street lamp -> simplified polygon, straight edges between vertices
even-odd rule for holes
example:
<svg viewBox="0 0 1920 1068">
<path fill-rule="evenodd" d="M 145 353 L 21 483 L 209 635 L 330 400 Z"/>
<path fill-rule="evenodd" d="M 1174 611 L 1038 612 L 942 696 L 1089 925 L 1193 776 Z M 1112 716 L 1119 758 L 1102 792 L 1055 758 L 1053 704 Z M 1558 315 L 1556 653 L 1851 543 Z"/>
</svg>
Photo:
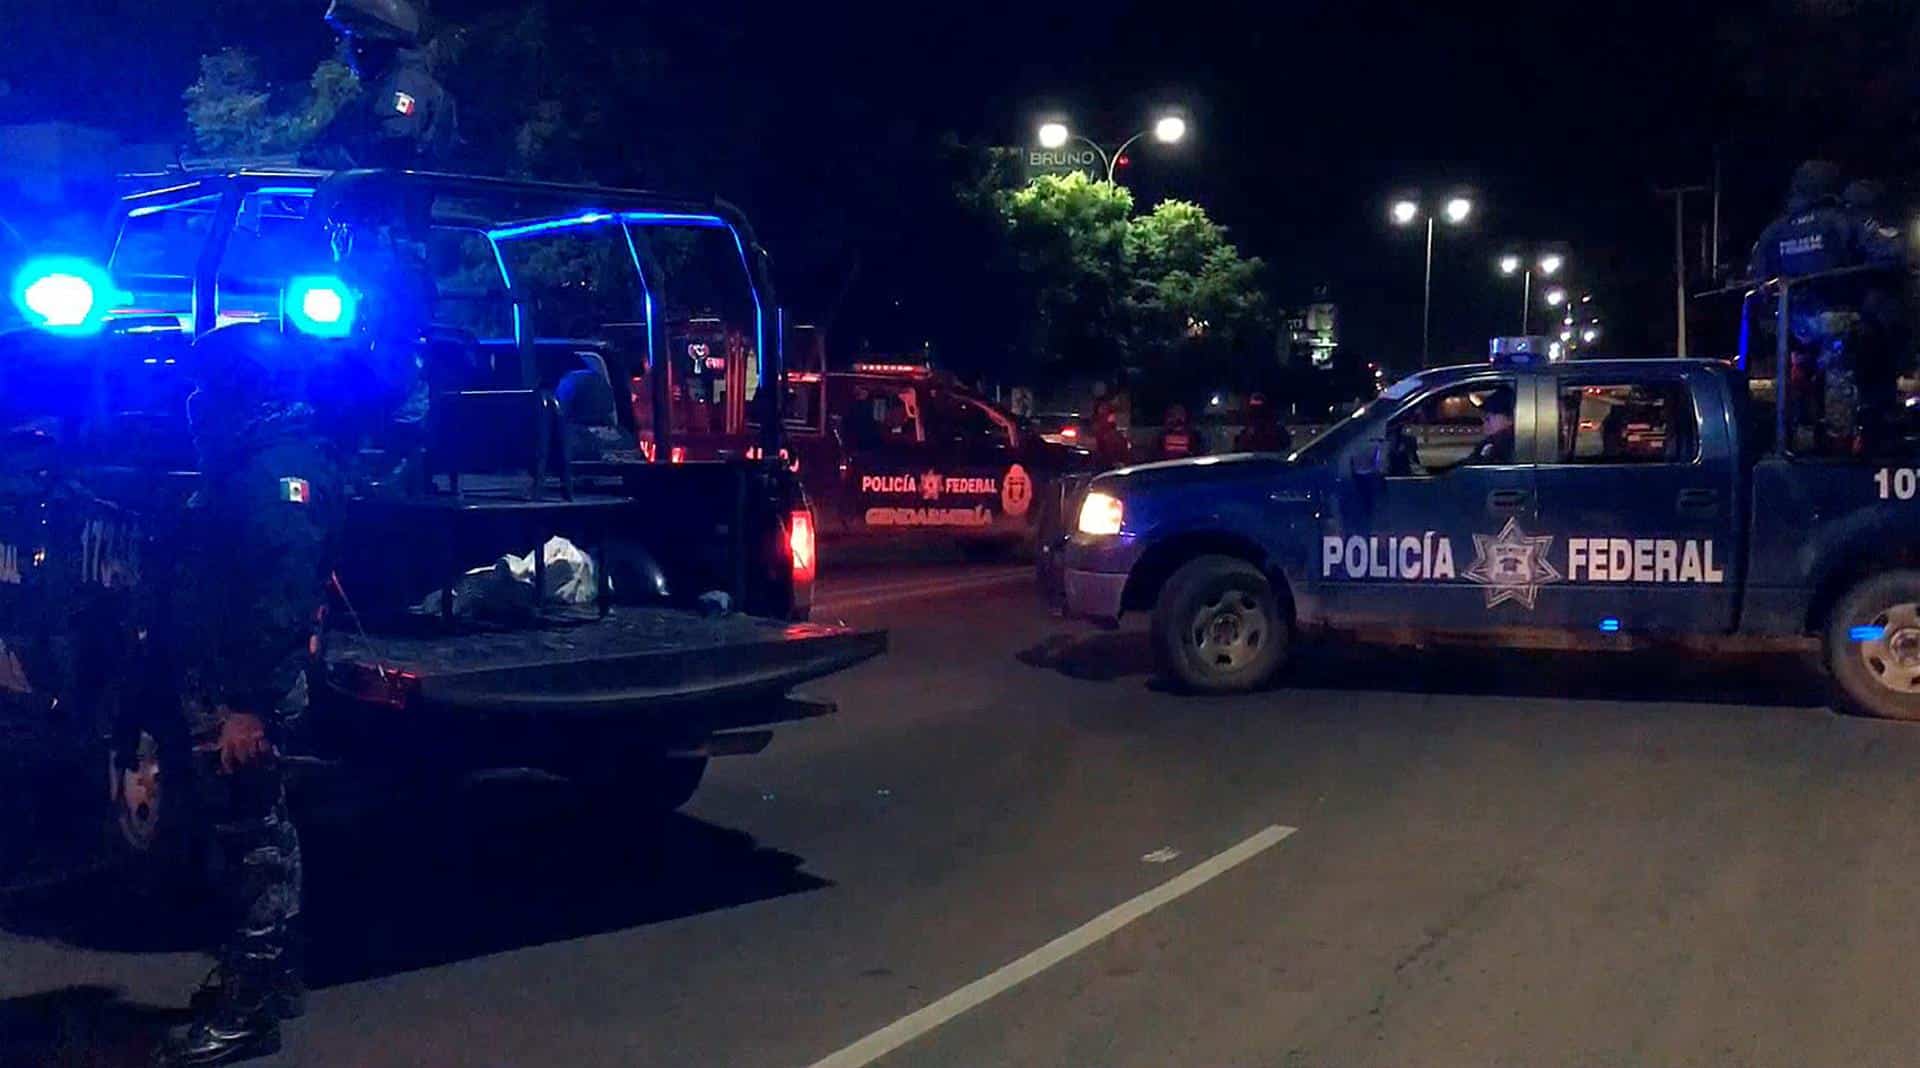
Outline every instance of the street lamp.
<svg viewBox="0 0 1920 1068">
<path fill-rule="evenodd" d="M 1544 277 L 1555 275 L 1564 265 L 1564 257 L 1558 252 L 1547 252 L 1541 254 L 1529 265 L 1522 269 L 1526 261 L 1517 253 L 1505 253 L 1498 262 L 1500 274 L 1510 277 L 1517 273 L 1523 276 L 1523 290 L 1521 335 L 1525 337 L 1530 327 L 1531 277 L 1536 270 Z"/>
<path fill-rule="evenodd" d="M 1128 148 L 1142 138 L 1151 134 L 1156 141 L 1163 144 L 1174 144 L 1183 140 L 1188 132 L 1188 125 L 1183 116 L 1169 112 L 1158 117 L 1151 126 L 1132 135 L 1111 152 L 1093 140 L 1073 132 L 1064 122 L 1048 121 L 1037 127 L 1037 138 L 1042 148 L 1055 149 L 1062 147 L 1070 140 L 1078 140 L 1094 150 L 1105 166 L 1107 183 L 1114 184 L 1116 169 Z"/>
<path fill-rule="evenodd" d="M 1556 286 L 1546 290 L 1545 299 L 1549 306 L 1558 307 L 1566 301 L 1567 295 L 1565 288 Z"/>
<path fill-rule="evenodd" d="M 1425 262 L 1423 292 L 1421 346 L 1421 367 L 1426 367 L 1429 361 L 1430 339 L 1430 320 L 1435 216 L 1430 212 L 1425 215 L 1426 225 Z M 1443 203 L 1441 213 L 1451 225 L 1459 225 L 1465 222 L 1473 210 L 1472 200 L 1464 195 L 1454 195 Z M 1390 216 L 1395 226 L 1409 226 L 1422 215 L 1422 208 L 1418 201 L 1410 198 L 1395 201 L 1390 207 Z"/>
</svg>

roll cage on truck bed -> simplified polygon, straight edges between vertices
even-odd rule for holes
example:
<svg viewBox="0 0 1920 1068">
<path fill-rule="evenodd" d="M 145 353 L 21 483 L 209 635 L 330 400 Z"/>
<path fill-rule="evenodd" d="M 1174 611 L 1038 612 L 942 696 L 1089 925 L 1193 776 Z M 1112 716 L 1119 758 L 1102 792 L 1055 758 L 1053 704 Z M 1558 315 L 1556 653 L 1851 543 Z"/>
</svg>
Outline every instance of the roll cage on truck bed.
<svg viewBox="0 0 1920 1068">
<path fill-rule="evenodd" d="M 0 337 L 0 578 L 0 713 L 88 745 L 109 734 L 123 764 L 146 776 L 147 805 L 118 808 L 124 839 L 138 847 L 173 838 L 179 807 L 154 804 L 153 784 L 184 759 L 164 682 L 141 665 L 137 592 L 168 565 L 159 533 L 196 483 L 185 408 L 193 341 L 213 330 L 260 323 L 303 335 L 316 362 L 346 391 L 379 385 L 357 316 L 431 298 L 417 346 L 427 411 L 399 445 L 359 432 L 328 650 L 296 758 L 390 764 L 400 774 L 536 767 L 676 805 L 690 796 L 709 755 L 759 751 L 769 724 L 832 710 L 789 690 L 882 652 L 885 634 L 806 623 L 815 569 L 811 507 L 782 457 L 781 322 L 764 251 L 733 206 L 635 191 L 420 172 L 264 169 L 148 176 L 122 199 L 114 253 L 104 267 L 49 260 L 54 273 L 88 288 L 87 306 Z M 675 444 L 672 315 L 719 307 L 750 324 L 754 350 L 745 400 L 761 404 L 758 445 L 739 455 L 682 464 Z M 469 572 L 508 555 L 531 556 L 533 583 L 507 613 L 472 614 Z M 563 604 L 549 594 L 551 539 L 566 539 L 591 560 L 590 596 L 575 585 Z M 695 304 L 675 287 L 719 279 L 727 290 Z M 49 303 L 25 283 L 14 290 L 30 320 Z"/>
</svg>

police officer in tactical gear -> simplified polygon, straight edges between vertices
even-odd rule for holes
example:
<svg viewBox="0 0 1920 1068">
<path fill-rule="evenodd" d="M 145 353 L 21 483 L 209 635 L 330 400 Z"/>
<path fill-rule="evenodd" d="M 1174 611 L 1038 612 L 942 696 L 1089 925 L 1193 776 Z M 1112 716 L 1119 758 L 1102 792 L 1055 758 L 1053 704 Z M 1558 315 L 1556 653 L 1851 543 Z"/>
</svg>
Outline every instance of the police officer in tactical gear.
<svg viewBox="0 0 1920 1068">
<path fill-rule="evenodd" d="M 1865 452 L 1879 448 L 1892 430 L 1892 413 L 1899 375 L 1910 368 L 1913 355 L 1910 317 L 1911 259 L 1904 229 L 1887 219 L 1882 185 L 1869 179 L 1850 182 L 1842 193 L 1842 206 L 1850 225 L 1852 247 L 1858 263 L 1879 268 L 1858 275 L 1860 319 L 1857 352 L 1860 399 L 1859 423 Z"/>
<path fill-rule="evenodd" d="M 188 402 L 202 478 L 187 512 L 164 625 L 182 708 L 195 748 L 196 790 L 219 853 L 224 935 L 214 979 L 194 1000 L 194 1021 L 161 1048 L 158 1060 L 167 1065 L 221 1065 L 271 1052 L 279 1048 L 279 1020 L 303 1010 L 294 927 L 302 906 L 299 838 L 289 817 L 276 749 L 307 707 L 309 667 L 318 655 L 334 522 L 341 496 L 331 451 L 314 429 L 312 408 L 306 399 L 308 354 L 271 324 L 235 324 L 206 334 L 192 349 L 197 389 Z"/>
<path fill-rule="evenodd" d="M 1837 277 L 1794 287 L 1790 295 L 1789 326 L 1796 351 L 1796 388 L 1810 388 L 1815 377 L 1819 378 L 1821 402 L 1816 434 L 1831 448 L 1849 448 L 1857 433 L 1859 396 L 1854 349 L 1859 318 L 1858 281 Z M 1807 161 L 1797 168 L 1791 180 L 1785 212 L 1764 228 L 1752 251 L 1748 271 L 1755 280 L 1790 279 L 1857 265 L 1860 261 L 1853 226 L 1841 204 L 1839 168 L 1825 161 Z"/>
<path fill-rule="evenodd" d="M 418 16 L 405 0 L 332 0 L 325 17 L 344 41 L 348 60 L 365 89 L 358 111 L 345 117 L 346 128 L 341 133 L 354 167 L 416 168 L 444 159 L 458 138 L 455 102 L 434 77 L 421 42 Z"/>
</svg>

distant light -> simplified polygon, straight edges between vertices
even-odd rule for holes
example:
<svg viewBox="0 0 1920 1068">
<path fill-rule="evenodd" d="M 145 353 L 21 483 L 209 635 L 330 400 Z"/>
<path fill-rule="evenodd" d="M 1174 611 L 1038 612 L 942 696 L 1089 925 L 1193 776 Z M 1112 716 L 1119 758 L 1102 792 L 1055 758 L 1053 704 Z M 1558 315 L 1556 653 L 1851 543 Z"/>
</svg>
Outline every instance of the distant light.
<svg viewBox="0 0 1920 1068">
<path fill-rule="evenodd" d="M 1589 327 L 1582 332 L 1582 340 L 1586 343 L 1593 343 L 1599 335 L 1599 331 L 1593 328 Z"/>
<path fill-rule="evenodd" d="M 1564 352 L 1562 345 L 1558 341 L 1550 343 L 1548 351 L 1549 359 L 1553 361 L 1559 360 L 1563 358 Z"/>
<path fill-rule="evenodd" d="M 1563 288 L 1557 287 L 1553 287 L 1546 292 L 1545 299 L 1549 306 L 1558 306 L 1564 303 L 1567 299 L 1567 293 Z"/>
<path fill-rule="evenodd" d="M 1211 396 L 1210 401 L 1210 406 L 1217 407 L 1222 405 L 1223 399 L 1221 395 L 1217 393 Z"/>
<path fill-rule="evenodd" d="M 1598 624 L 1598 628 L 1601 632 L 1612 633 L 1620 632 L 1621 624 L 1619 619 L 1615 617 L 1603 617 Z"/>
<path fill-rule="evenodd" d="M 1566 342 L 1571 340 L 1572 336 L 1572 332 L 1569 330 L 1563 330 L 1559 336 L 1561 341 Z"/>
<path fill-rule="evenodd" d="M 1419 212 L 1418 204 L 1411 200 L 1400 200 L 1393 204 L 1391 210 L 1391 216 L 1396 225 L 1407 225 L 1414 221 Z"/>
<path fill-rule="evenodd" d="M 1558 253 L 1547 253 L 1540 258 L 1538 265 L 1542 274 L 1550 276 L 1558 272 L 1564 264 L 1564 258 Z"/>
<path fill-rule="evenodd" d="M 1849 639 L 1860 642 L 1871 642 L 1883 640 L 1885 634 L 1885 628 L 1881 626 L 1864 625 L 1851 627 L 1849 631 Z"/>
<path fill-rule="evenodd" d="M 1591 293 L 1587 294 L 1583 294 L 1579 301 L 1582 303 L 1591 303 L 1593 298 Z"/>
<path fill-rule="evenodd" d="M 1499 261 L 1499 269 L 1503 275 L 1512 275 L 1519 270 L 1521 263 L 1520 256 L 1509 254 L 1501 257 Z"/>
<path fill-rule="evenodd" d="M 1473 206 L 1471 200 L 1465 197 L 1455 197 L 1448 200 L 1444 205 L 1443 212 L 1447 220 L 1451 223 L 1458 224 L 1464 222 L 1470 214 Z"/>
<path fill-rule="evenodd" d="M 1068 128 L 1064 123 L 1056 122 L 1049 122 L 1041 124 L 1037 133 L 1039 143 L 1043 148 L 1056 149 L 1064 146 L 1069 139 L 1070 135 Z"/>
<path fill-rule="evenodd" d="M 316 337 L 341 338 L 351 333 L 357 307 L 357 297 L 341 278 L 328 275 L 297 276 L 288 281 L 282 310 L 289 323 L 302 332 Z"/>
<path fill-rule="evenodd" d="M 1160 118 L 1154 125 L 1153 134 L 1157 141 L 1169 144 L 1178 142 L 1183 139 L 1187 131 L 1187 125 L 1182 117 L 1175 115 L 1168 115 Z"/>
</svg>

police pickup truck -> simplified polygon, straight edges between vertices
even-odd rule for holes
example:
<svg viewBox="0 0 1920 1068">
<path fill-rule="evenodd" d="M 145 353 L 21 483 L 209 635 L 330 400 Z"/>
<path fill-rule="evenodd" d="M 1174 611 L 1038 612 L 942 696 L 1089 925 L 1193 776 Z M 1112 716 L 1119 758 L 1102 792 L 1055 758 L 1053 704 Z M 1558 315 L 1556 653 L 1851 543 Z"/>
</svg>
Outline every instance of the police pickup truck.
<svg viewBox="0 0 1920 1068">
<path fill-rule="evenodd" d="M 757 457 L 679 463 L 664 361 L 670 305 L 730 303 L 764 336 L 778 315 L 763 255 L 743 217 L 725 204 L 626 191 L 411 172 L 272 170 L 158 176 L 121 202 L 115 248 L 102 262 L 47 258 L 24 264 L 12 297 L 32 326 L 0 337 L 0 738 L 37 733 L 78 753 L 113 739 L 123 840 L 154 849 L 182 824 L 162 786 L 186 781 L 183 726 L 164 679 L 145 671 L 154 585 L 173 566 L 165 532 L 196 484 L 187 397 L 199 339 L 220 331 L 270 330 L 293 338 L 316 404 L 352 474 L 329 629 L 310 709 L 288 757 L 380 767 L 406 780 L 495 768 L 542 768 L 609 791 L 622 807 L 676 806 L 691 796 L 711 756 L 758 751 L 773 724 L 832 710 L 788 691 L 881 652 L 885 634 L 806 622 L 816 569 L 813 512 L 781 454 L 781 419 L 768 420 Z M 779 399 L 777 342 L 743 388 Z"/>
<path fill-rule="evenodd" d="M 1125 612 L 1150 611 L 1156 661 L 1171 679 L 1202 692 L 1245 691 L 1272 679 L 1304 632 L 1389 630 L 1419 638 L 1474 634 L 1497 641 L 1624 645 L 1637 640 L 1815 636 L 1844 703 L 1874 715 L 1920 720 L 1920 448 L 1865 459 L 1793 451 L 1784 390 L 1772 410 L 1756 402 L 1744 371 L 1722 362 L 1663 358 L 1462 366 L 1430 370 L 1404 379 L 1291 455 L 1241 454 L 1123 468 L 1095 478 L 1077 503 L 1076 522 L 1056 551 L 1055 592 L 1072 616 L 1113 623 Z"/>
</svg>

